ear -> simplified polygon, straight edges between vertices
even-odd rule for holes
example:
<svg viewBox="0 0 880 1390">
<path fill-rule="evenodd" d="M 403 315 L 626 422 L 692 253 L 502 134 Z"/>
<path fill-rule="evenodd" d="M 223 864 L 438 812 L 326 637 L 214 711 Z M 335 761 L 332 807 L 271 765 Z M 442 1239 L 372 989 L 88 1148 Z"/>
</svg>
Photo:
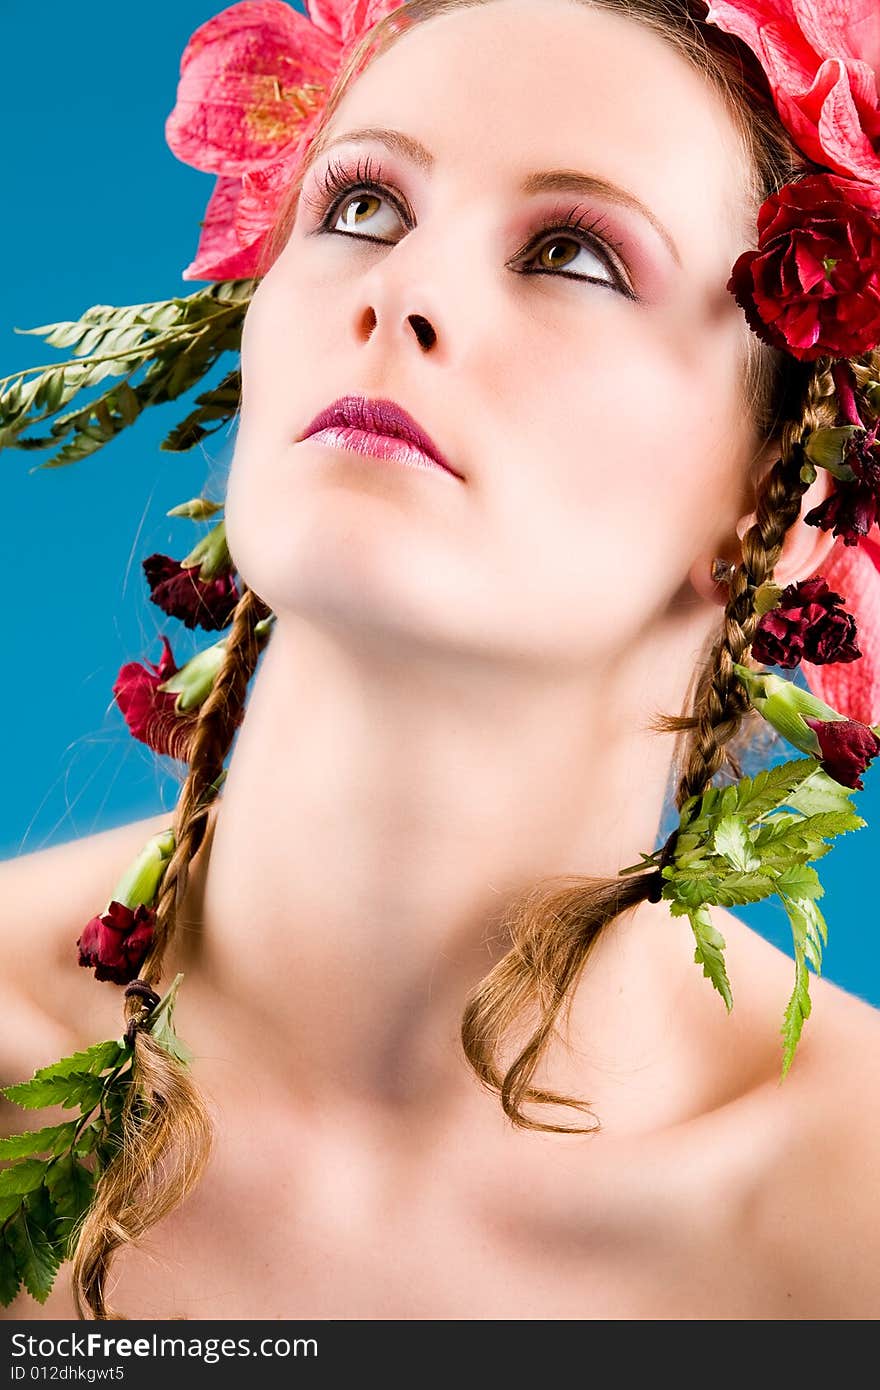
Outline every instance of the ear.
<svg viewBox="0 0 880 1390">
<path fill-rule="evenodd" d="M 834 479 L 827 469 L 818 466 L 815 479 L 802 497 L 799 516 L 787 530 L 773 576 L 774 581 L 781 586 L 808 578 L 818 572 L 838 540 L 832 532 L 804 522 L 804 517 L 830 495 L 834 488 Z M 712 561 L 716 556 L 737 564 L 742 560 L 741 540 L 756 520 L 756 513 L 752 511 L 742 515 L 735 526 L 736 535 L 712 556 L 702 555 L 694 562 L 689 575 L 690 582 L 700 596 L 723 607 L 727 600 L 727 586 L 725 582 L 714 583 L 711 577 Z M 778 458 L 778 449 L 772 456 Z"/>
</svg>

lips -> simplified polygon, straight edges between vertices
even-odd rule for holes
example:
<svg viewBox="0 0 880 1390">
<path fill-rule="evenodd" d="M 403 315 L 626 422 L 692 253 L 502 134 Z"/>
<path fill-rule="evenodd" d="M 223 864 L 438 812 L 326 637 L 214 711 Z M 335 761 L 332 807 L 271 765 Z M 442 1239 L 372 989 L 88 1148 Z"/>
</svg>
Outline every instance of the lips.
<svg viewBox="0 0 880 1390">
<path fill-rule="evenodd" d="M 427 433 L 400 405 L 390 399 L 370 399 L 362 396 L 348 395 L 336 400 L 313 419 L 299 438 L 304 439 L 324 429 L 336 427 L 347 427 L 387 437 L 403 439 L 420 449 L 442 467 L 462 479 L 462 476 L 447 460 Z"/>
</svg>

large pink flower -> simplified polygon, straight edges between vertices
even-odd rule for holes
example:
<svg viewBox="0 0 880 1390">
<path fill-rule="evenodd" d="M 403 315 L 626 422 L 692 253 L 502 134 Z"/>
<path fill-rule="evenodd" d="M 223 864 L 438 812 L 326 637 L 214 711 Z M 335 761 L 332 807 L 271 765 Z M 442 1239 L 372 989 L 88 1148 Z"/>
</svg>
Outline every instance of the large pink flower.
<svg viewBox="0 0 880 1390">
<path fill-rule="evenodd" d="M 744 41 L 756 54 L 768 78 L 779 115 L 801 150 L 812 160 L 839 173 L 880 184 L 880 7 L 877 0 L 711 0 L 705 19 Z"/>
<path fill-rule="evenodd" d="M 206 213 L 195 258 L 183 272 L 183 279 L 221 280 L 254 276 L 270 228 L 309 142 L 338 71 L 357 42 L 384 15 L 400 6 L 402 0 L 305 0 L 307 17 L 281 0 L 240 0 L 200 26 L 192 35 L 182 55 L 176 103 L 165 124 L 166 140 L 181 161 L 218 176 Z"/>
</svg>

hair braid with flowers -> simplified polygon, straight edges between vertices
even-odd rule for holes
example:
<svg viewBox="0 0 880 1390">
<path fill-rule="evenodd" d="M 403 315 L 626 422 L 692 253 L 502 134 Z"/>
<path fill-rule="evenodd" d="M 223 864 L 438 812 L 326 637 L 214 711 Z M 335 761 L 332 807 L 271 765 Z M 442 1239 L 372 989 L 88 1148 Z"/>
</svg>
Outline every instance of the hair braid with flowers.
<svg viewBox="0 0 880 1390">
<path fill-rule="evenodd" d="M 760 618 L 754 607 L 754 592 L 773 575 L 786 533 L 800 514 L 802 497 L 810 485 L 800 477 L 802 436 L 824 423 L 834 424 L 837 403 L 829 399 L 830 386 L 827 372 L 811 369 L 797 418 L 785 421 L 779 428 L 779 455 L 756 490 L 755 521 L 741 539 L 743 561 L 732 569 L 720 633 L 716 636 L 694 697 L 694 713 L 686 716 L 661 716 L 652 726 L 661 731 L 692 731 L 684 759 L 685 766 L 674 798 L 679 809 L 690 796 L 701 794 L 727 762 L 737 778 L 741 776 L 740 761 L 730 746 L 751 706 L 733 665 L 744 660 Z"/>
<path fill-rule="evenodd" d="M 797 982 L 783 1022 L 785 1073 L 809 1008 L 806 964 L 819 971 L 824 923 L 814 903 L 822 888 L 807 861 L 830 848 L 822 838 L 864 824 L 847 799 L 880 743 L 867 715 L 880 698 L 880 669 L 859 658 L 853 617 L 821 577 L 779 590 L 772 573 L 818 463 L 836 476 L 836 493 L 805 519 L 843 537 L 847 602 L 860 601 L 859 622 L 880 624 L 880 587 L 858 543 L 880 518 L 880 380 L 880 152 L 870 155 L 880 122 L 856 145 L 830 102 L 853 71 L 865 92 L 865 63 L 837 57 L 837 34 L 824 40 L 819 16 L 807 36 L 778 0 L 776 21 L 792 31 L 765 49 L 754 0 L 720 0 L 707 12 L 700 0 L 583 0 L 650 26 L 716 85 L 743 134 L 759 202 L 757 249 L 740 255 L 728 283 L 757 338 L 778 351 L 774 359 L 750 337 L 744 390 L 760 435 L 778 440 L 779 456 L 756 489 L 755 522 L 742 539 L 742 563 L 733 568 L 721 624 L 693 678 L 689 713 L 657 716 L 653 729 L 681 735 L 673 760 L 679 824 L 662 846 L 612 877 L 569 876 L 561 886 L 547 879 L 510 906 L 497 929 L 501 957 L 465 1002 L 460 1036 L 466 1060 L 515 1125 L 540 1131 L 589 1132 L 527 1116 L 525 1103 L 562 1104 L 591 1115 L 588 1103 L 555 1093 L 535 1076 L 593 945 L 608 922 L 649 898 L 690 919 L 702 970 L 731 1008 L 723 946 L 706 908 L 780 894 L 792 920 Z M 83 1106 L 69 1153 L 54 1149 L 39 1190 L 24 1157 L 21 1207 L 1 1228 L 19 1280 L 41 1301 L 62 1258 L 73 1258 L 77 1310 L 110 1319 L 104 1287 L 113 1251 L 136 1240 L 189 1192 L 208 1160 L 212 1127 L 170 1020 L 179 974 L 161 1001 L 154 992 L 236 728 L 262 641 L 274 616 L 246 586 L 238 597 L 222 521 L 180 562 L 156 555 L 143 563 L 155 603 L 188 625 L 232 631 L 177 671 L 169 644 L 153 673 L 133 662 L 122 670 L 113 691 L 131 732 L 156 750 L 190 762 L 172 830 L 150 842 L 79 939 L 80 963 L 126 987 L 126 1037 L 45 1069 L 6 1093 L 26 1106 L 49 1094 Z M 222 350 L 236 349 L 249 295 L 285 243 L 307 153 L 363 64 L 420 21 L 485 0 L 368 0 L 367 5 L 328 0 L 305 17 L 283 5 L 242 0 L 199 27 L 183 57 L 177 104 L 165 130 L 179 158 L 216 173 L 215 145 L 228 133 L 236 174 L 218 176 L 187 278 L 213 282 L 189 298 L 116 310 L 97 305 L 76 324 L 53 325 L 47 341 L 65 347 L 89 337 L 91 352 L 0 391 L 2 443 L 57 412 L 80 388 L 110 372 L 126 377 L 83 410 L 60 416 L 38 448 L 72 435 L 52 463 L 72 461 L 107 443 L 146 406 L 173 398 L 201 378 Z M 808 756 L 752 778 L 740 778 L 736 742 L 754 712 Z M 240 385 L 237 367 L 168 436 L 164 448 L 189 449 L 236 412 Z M 743 664 L 771 657 L 781 665 L 804 664 L 812 688 L 848 690 L 849 717 L 784 681 Z M 174 511 L 201 521 L 218 508 L 200 497 Z M 79 1170 L 78 1206 L 57 1174 Z M 820 120 L 806 88 L 831 92 Z M 739 781 L 722 789 L 712 783 L 727 763 Z M 848 686 L 832 663 L 859 666 Z M 511 1063 L 500 1056 L 513 1035 L 521 1045 Z M 835 93 L 826 79 L 826 59 L 838 63 Z M 127 380 L 144 363 L 151 364 L 139 386 Z M 250 140 L 254 166 L 239 173 Z M 42 1240 L 40 1269 L 27 1255 Z M 113 338 L 102 358 L 101 330 Z"/>
<path fill-rule="evenodd" d="M 133 1243 L 183 1199 L 201 1177 L 211 1152 L 212 1124 L 202 1097 L 183 1061 L 168 1052 L 143 1027 L 134 1031 L 133 1071 L 120 1151 L 99 1180 L 93 1203 L 81 1227 L 72 1262 L 72 1289 L 80 1317 L 87 1306 L 96 1318 L 119 1321 L 122 1316 L 108 1308 L 104 1291 L 112 1254 L 122 1246 Z M 167 864 L 157 900 L 152 942 L 140 968 L 140 979 L 149 986 L 160 978 L 163 957 L 175 931 L 178 911 L 185 898 L 189 864 L 203 841 L 212 794 L 244 709 L 247 689 L 260 653 L 255 625 L 267 610 L 253 590 L 245 586 L 236 607 L 222 663 L 190 736 L 188 773 L 175 811 L 175 848 Z M 144 1003 L 138 993 L 126 993 L 125 1014 L 128 1024 L 136 1021 Z"/>
<path fill-rule="evenodd" d="M 174 822 L 175 847 L 165 869 L 157 899 L 152 942 L 138 974 L 150 985 L 160 979 L 163 956 L 176 928 L 177 912 L 186 894 L 189 864 L 201 846 L 215 790 L 236 731 L 243 717 L 248 686 L 258 661 L 261 647 L 255 631 L 257 623 L 267 615 L 267 607 L 251 588 L 243 584 L 225 647 L 223 661 L 200 710 L 189 740 L 187 759 L 189 766 L 175 811 Z M 125 1016 L 129 1022 L 139 1010 L 136 996 L 129 996 Z"/>
</svg>

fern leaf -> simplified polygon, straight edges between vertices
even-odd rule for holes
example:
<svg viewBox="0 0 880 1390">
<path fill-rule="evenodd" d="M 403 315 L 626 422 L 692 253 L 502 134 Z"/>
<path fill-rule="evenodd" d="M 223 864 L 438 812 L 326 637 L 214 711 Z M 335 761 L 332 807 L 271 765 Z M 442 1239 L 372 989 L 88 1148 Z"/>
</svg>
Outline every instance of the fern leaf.
<svg viewBox="0 0 880 1390">
<path fill-rule="evenodd" d="M 702 966 L 704 976 L 710 979 L 722 997 L 729 1013 L 733 1006 L 732 992 L 726 971 L 723 953 L 726 945 L 724 937 L 715 927 L 705 906 L 688 913 L 696 943 L 694 961 Z"/>
<path fill-rule="evenodd" d="M 802 897 L 781 893 L 781 897 L 791 924 L 795 963 L 795 982 L 793 991 L 785 1010 L 782 1027 L 783 1045 L 782 1079 L 786 1075 L 791 1065 L 802 1031 L 803 1025 L 811 1012 L 808 963 L 817 975 L 821 972 L 823 944 L 827 943 L 827 926 L 813 896 Z"/>
</svg>

